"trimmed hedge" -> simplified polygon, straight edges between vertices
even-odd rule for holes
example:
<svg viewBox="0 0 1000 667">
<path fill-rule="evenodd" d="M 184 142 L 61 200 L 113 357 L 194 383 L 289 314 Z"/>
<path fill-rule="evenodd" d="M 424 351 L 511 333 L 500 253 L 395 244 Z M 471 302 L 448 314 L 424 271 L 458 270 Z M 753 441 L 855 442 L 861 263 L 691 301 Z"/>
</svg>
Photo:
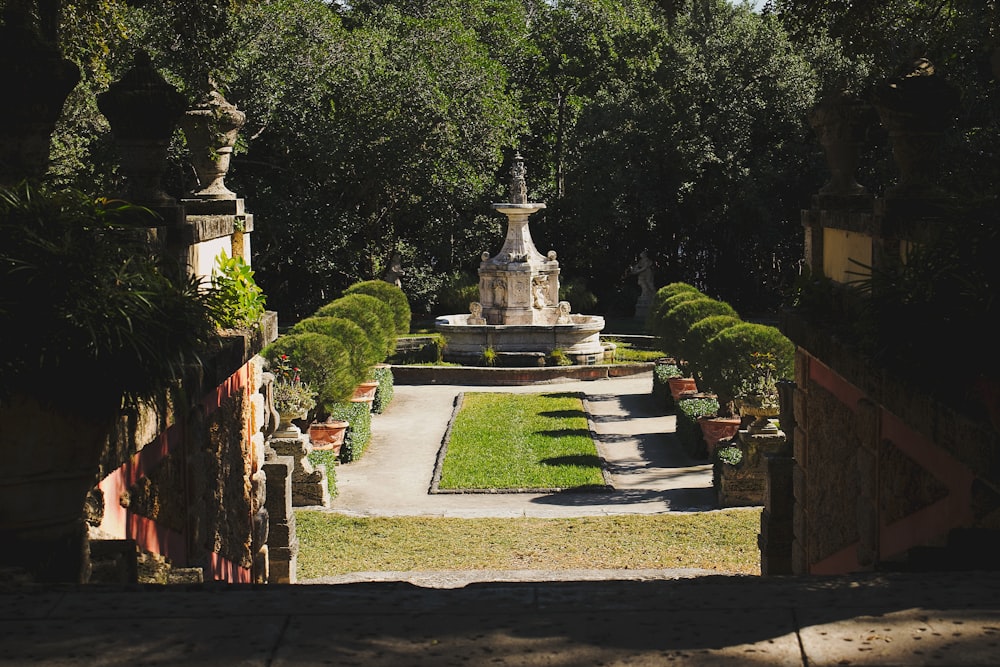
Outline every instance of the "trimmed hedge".
<svg viewBox="0 0 1000 667">
<path fill-rule="evenodd" d="M 744 322 L 724 329 L 708 341 L 706 348 L 708 357 L 704 366 L 705 379 L 710 390 L 716 393 L 723 404 L 733 401 L 738 394 L 742 381 L 754 375 L 752 366 L 754 353 L 772 354 L 774 358 L 775 370 L 773 375 L 777 379 L 792 377 L 794 373 L 794 361 L 795 345 L 775 327 L 761 324 Z"/>
<path fill-rule="evenodd" d="M 373 370 L 374 379 L 379 383 L 376 390 L 375 399 L 372 406 L 372 412 L 376 414 L 382 414 L 391 401 L 394 395 L 394 377 L 390 367 L 386 366 L 384 367 L 378 367 Z"/>
<path fill-rule="evenodd" d="M 709 340 L 722 331 L 743 322 L 738 316 L 726 315 L 712 315 L 696 321 L 688 330 L 683 345 L 683 356 L 690 363 L 697 383 L 704 385 L 704 378 L 701 370 L 708 361 L 707 345 Z"/>
<path fill-rule="evenodd" d="M 656 321 L 661 313 L 660 310 L 666 300 L 672 297 L 685 292 L 691 292 L 701 295 L 702 293 L 695 287 L 689 284 L 681 282 L 674 282 L 662 287 L 658 289 L 651 303 L 645 323 L 645 327 L 648 332 L 654 332 Z"/>
<path fill-rule="evenodd" d="M 678 355 L 684 347 L 687 334 L 690 327 L 700 320 L 713 315 L 726 315 L 738 318 L 736 311 L 727 303 L 706 297 L 695 299 L 684 301 L 670 308 L 661 318 L 660 335 L 664 349 L 675 350 Z M 691 360 L 683 359 L 686 363 Z M 670 304 L 670 299 L 665 303 Z"/>
<path fill-rule="evenodd" d="M 406 296 L 402 289 L 390 283 L 380 280 L 371 280 L 355 283 L 345 290 L 344 295 L 357 294 L 365 294 L 377 298 L 388 305 L 391 309 L 394 317 L 395 331 L 397 336 L 409 333 L 411 317 L 411 310 Z"/>
</svg>

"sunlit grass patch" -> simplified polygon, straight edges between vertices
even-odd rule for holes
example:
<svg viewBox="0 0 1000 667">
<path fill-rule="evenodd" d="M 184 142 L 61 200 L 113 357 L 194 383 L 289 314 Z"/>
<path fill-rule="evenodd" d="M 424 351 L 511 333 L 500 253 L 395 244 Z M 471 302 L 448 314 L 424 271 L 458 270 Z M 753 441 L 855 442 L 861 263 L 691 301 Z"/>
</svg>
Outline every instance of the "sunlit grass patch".
<svg viewBox="0 0 1000 667">
<path fill-rule="evenodd" d="M 582 397 L 577 394 L 525 394 L 470 392 L 465 394 L 462 405 L 453 422 L 438 486 L 441 490 L 472 490 L 563 489 L 604 486 L 601 463 L 591 435 Z"/>
<path fill-rule="evenodd" d="M 300 542 L 298 574 L 300 580 L 366 571 L 561 569 L 639 569 L 698 568 L 720 573 L 759 574 L 759 553 L 756 541 L 760 523 L 760 510 L 747 508 L 691 514 L 625 515 L 555 519 L 518 518 L 352 517 L 308 510 L 296 511 L 297 531 Z"/>
</svg>

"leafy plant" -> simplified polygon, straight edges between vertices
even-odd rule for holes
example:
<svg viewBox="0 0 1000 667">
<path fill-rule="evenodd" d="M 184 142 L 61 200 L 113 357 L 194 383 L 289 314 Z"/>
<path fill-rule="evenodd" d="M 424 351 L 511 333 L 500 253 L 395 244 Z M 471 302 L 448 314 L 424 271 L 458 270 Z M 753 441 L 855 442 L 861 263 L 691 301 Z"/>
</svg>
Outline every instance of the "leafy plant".
<svg viewBox="0 0 1000 667">
<path fill-rule="evenodd" d="M 210 293 L 175 263 L 167 262 L 153 245 L 147 228 L 160 222 L 153 212 L 120 200 L 95 199 L 73 189 L 57 190 L 25 183 L 0 190 L 0 328 L 3 332 L 3 353 L 0 357 L 0 400 L 21 393 L 73 413 L 103 414 L 154 396 L 181 379 L 211 351 L 218 340 Z"/>
<path fill-rule="evenodd" d="M 732 446 L 721 447 L 716 452 L 717 459 L 723 463 L 733 466 L 737 466 L 743 461 L 743 451 L 739 446 Z"/>
<path fill-rule="evenodd" d="M 370 442 L 372 418 L 370 409 L 368 404 L 363 402 L 337 401 L 330 406 L 330 418 L 337 420 L 344 420 L 350 422 L 340 453 L 339 458 L 342 463 L 349 463 L 360 458 Z"/>
<path fill-rule="evenodd" d="M 704 458 L 707 454 L 707 450 L 698 420 L 700 417 L 713 416 L 719 413 L 720 406 L 718 400 L 711 398 L 701 397 L 697 398 L 682 398 L 677 402 L 676 425 L 676 433 L 684 450 L 691 456 L 695 458 Z"/>
<path fill-rule="evenodd" d="M 557 366 L 568 366 L 573 365 L 572 359 L 561 349 L 553 349 L 549 356 L 552 363 Z"/>
<path fill-rule="evenodd" d="M 239 256 L 228 257 L 224 251 L 217 255 L 212 279 L 216 321 L 222 328 L 249 328 L 258 324 L 265 311 L 266 298 L 262 290 L 255 282 L 253 269 Z"/>
<path fill-rule="evenodd" d="M 483 363 L 487 366 L 491 367 L 495 366 L 497 362 L 498 356 L 494 348 L 490 347 L 485 347 L 482 351 L 482 357 Z"/>
</svg>

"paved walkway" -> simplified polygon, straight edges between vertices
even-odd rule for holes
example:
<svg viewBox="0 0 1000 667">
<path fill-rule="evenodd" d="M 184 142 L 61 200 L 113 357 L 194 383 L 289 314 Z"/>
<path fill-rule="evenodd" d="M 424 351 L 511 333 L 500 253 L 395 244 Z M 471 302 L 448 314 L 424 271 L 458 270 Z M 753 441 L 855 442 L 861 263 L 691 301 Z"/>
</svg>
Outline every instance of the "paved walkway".
<svg viewBox="0 0 1000 667">
<path fill-rule="evenodd" d="M 452 385 L 396 385 L 394 398 L 385 412 L 374 419 L 372 441 L 360 461 L 337 467 L 338 492 L 330 511 L 364 516 L 423 515 L 459 517 L 567 517 L 593 515 L 661 513 L 671 511 L 703 511 L 715 508 L 711 465 L 685 456 L 674 434 L 676 419 L 654 404 L 651 395 L 651 372 L 635 376 L 591 381 L 574 381 L 515 387 L 467 387 Z M 583 392 L 587 397 L 599 454 L 605 459 L 615 491 L 603 492 L 429 494 L 436 459 L 459 393 L 475 391 L 530 392 Z"/>
</svg>

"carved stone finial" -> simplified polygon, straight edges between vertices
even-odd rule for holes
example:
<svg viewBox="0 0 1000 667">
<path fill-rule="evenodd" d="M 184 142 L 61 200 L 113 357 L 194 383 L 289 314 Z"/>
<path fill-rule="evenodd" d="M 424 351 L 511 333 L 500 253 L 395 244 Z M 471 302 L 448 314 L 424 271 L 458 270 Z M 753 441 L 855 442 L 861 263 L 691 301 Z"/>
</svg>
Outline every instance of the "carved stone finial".
<svg viewBox="0 0 1000 667">
<path fill-rule="evenodd" d="M 127 197 L 136 203 L 160 205 L 174 203 L 173 198 L 166 194 L 161 185 L 162 177 L 166 169 L 167 151 L 172 133 L 187 104 L 185 97 L 155 70 L 147 53 L 141 50 L 135 55 L 134 65 L 122 78 L 97 97 L 98 108 L 108 120 L 121 157 L 121 168 L 128 181 Z"/>
<path fill-rule="evenodd" d="M 510 192 L 510 202 L 514 204 L 527 204 L 527 193 L 525 177 L 526 173 L 523 158 L 518 151 L 514 157 L 510 171 L 511 179 L 509 188 Z"/>
</svg>

